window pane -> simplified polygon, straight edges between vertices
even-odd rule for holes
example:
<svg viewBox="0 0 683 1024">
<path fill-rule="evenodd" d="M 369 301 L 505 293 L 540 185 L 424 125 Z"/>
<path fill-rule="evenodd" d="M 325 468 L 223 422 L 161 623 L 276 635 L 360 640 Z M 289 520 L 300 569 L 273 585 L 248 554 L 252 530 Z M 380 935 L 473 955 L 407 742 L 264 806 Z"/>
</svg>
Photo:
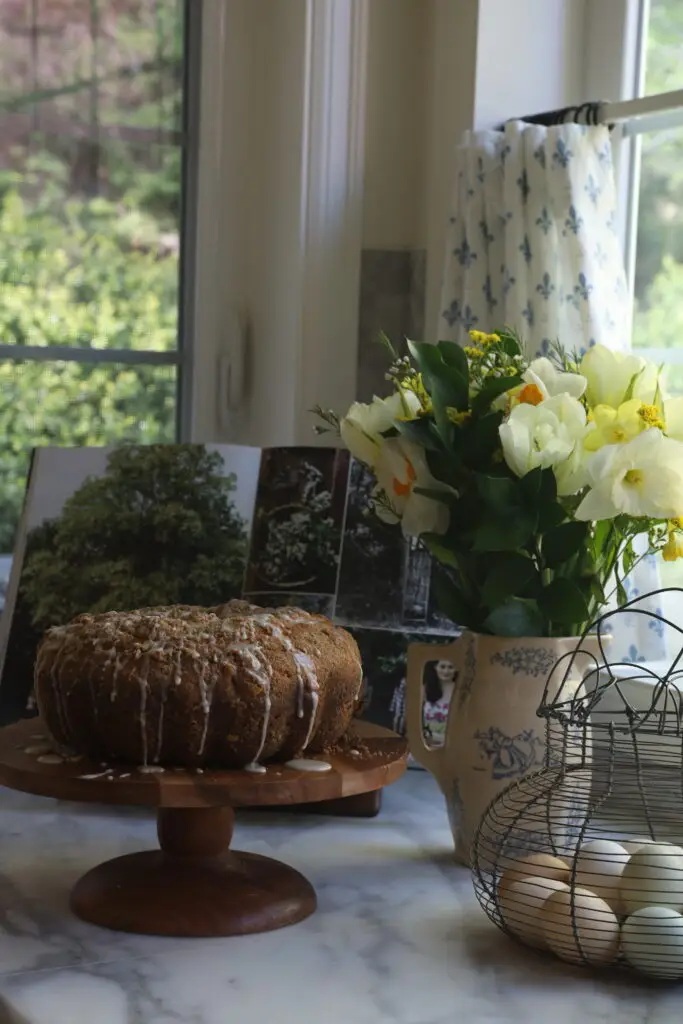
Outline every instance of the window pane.
<svg viewBox="0 0 683 1024">
<path fill-rule="evenodd" d="M 168 350 L 177 348 L 178 267 L 182 153 L 181 124 L 183 58 L 183 3 L 177 0 L 2 0 L 0 7 L 0 65 L 4 70 L 0 94 L 0 341 L 5 344 Z"/>
<path fill-rule="evenodd" d="M 667 130 L 645 134 L 640 138 L 641 156 L 634 290 L 635 309 L 633 346 L 665 366 L 665 382 L 670 391 L 683 394 L 683 251 L 683 127 L 675 127 Z M 678 0 L 651 0 L 646 46 L 646 93 L 653 93 L 683 88 L 683 4 Z"/>
<path fill-rule="evenodd" d="M 644 94 L 649 95 L 683 88 L 683 4 L 678 0 L 650 0 L 650 9 L 645 46 L 645 83 Z"/>
<path fill-rule="evenodd" d="M 175 441 L 177 370 L 175 366 L 137 366 L 103 363 L 4 361 L 0 363 L 0 457 L 0 555 L 11 553 L 22 501 L 31 447 L 45 445 L 99 445 L 127 440 L 143 443 Z"/>
</svg>

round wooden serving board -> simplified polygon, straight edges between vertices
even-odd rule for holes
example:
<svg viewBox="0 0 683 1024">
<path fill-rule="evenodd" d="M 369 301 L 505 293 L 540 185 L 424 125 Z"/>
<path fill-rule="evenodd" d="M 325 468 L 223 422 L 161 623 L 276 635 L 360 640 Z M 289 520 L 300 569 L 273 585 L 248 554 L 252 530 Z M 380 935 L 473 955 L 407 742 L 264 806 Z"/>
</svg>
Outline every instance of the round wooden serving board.
<svg viewBox="0 0 683 1024">
<path fill-rule="evenodd" d="M 117 858 L 91 870 L 76 885 L 71 896 L 71 909 L 82 919 L 114 930 L 173 936 L 220 936 L 265 931 L 301 921 L 316 909 L 316 895 L 310 883 L 294 869 L 270 858 L 229 850 L 235 807 L 316 802 L 369 792 L 391 784 L 403 774 L 407 759 L 407 742 L 390 731 L 363 721 L 354 722 L 353 731 L 358 738 L 359 752 L 320 756 L 333 766 L 325 773 L 305 772 L 271 764 L 264 775 L 238 771 L 166 769 L 163 773 L 146 774 L 130 766 L 100 764 L 84 759 L 53 764 L 39 762 L 39 755 L 25 751 L 44 742 L 45 732 L 39 719 L 30 719 L 0 730 L 0 783 L 20 791 L 67 800 L 156 807 L 159 849 Z"/>
</svg>

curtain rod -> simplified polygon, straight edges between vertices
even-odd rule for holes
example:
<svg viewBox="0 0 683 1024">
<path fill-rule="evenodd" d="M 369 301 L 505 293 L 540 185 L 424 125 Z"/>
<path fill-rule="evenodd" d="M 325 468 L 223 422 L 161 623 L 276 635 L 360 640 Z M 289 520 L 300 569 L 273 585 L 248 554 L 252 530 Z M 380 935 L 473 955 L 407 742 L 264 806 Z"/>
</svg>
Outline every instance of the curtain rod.
<svg viewBox="0 0 683 1024">
<path fill-rule="evenodd" d="M 590 102 L 526 116 L 519 119 L 529 123 L 549 126 L 566 123 L 573 123 L 593 125 L 604 124 L 611 126 L 630 121 L 649 115 L 657 115 L 683 108 L 683 89 L 655 95 L 619 102 L 600 101 Z M 500 130 L 504 125 L 499 125 Z"/>
</svg>

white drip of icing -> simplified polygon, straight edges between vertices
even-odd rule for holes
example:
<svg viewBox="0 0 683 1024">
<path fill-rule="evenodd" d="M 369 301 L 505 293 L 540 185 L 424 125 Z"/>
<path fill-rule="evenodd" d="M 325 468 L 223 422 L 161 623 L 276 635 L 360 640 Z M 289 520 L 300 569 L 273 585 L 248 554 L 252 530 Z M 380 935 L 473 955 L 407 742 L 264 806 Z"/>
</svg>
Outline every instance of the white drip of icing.
<svg viewBox="0 0 683 1024">
<path fill-rule="evenodd" d="M 112 769 L 107 769 L 106 771 L 98 773 L 86 774 L 78 776 L 79 779 L 84 780 L 94 780 L 108 776 L 111 774 Z"/>
<path fill-rule="evenodd" d="M 53 748 L 51 744 L 47 743 L 39 743 L 41 744 L 30 745 L 23 748 L 23 753 L 30 755 L 40 755 L 53 752 Z"/>
<path fill-rule="evenodd" d="M 38 762 L 41 763 L 51 765 L 61 764 L 64 763 L 64 759 L 61 755 L 54 753 L 45 753 L 37 758 Z"/>
<path fill-rule="evenodd" d="M 69 738 L 68 719 L 65 707 L 63 692 L 57 676 L 60 663 L 68 638 L 65 627 L 53 627 L 48 634 L 50 641 L 56 640 L 56 650 L 50 642 L 43 647 L 36 668 L 36 674 L 40 676 L 43 658 L 48 654 L 48 647 L 52 658 L 50 673 L 51 690 L 54 695 L 54 705 L 63 740 Z"/>
<path fill-rule="evenodd" d="M 213 702 L 213 697 L 216 683 L 215 670 L 213 679 L 207 683 L 206 678 L 206 674 L 207 664 L 204 662 L 199 672 L 199 681 L 200 699 L 204 717 L 203 726 L 198 749 L 198 755 L 201 756 L 204 751 L 210 722 L 210 718 Z"/>
<path fill-rule="evenodd" d="M 113 704 L 116 701 L 118 693 L 118 675 L 120 668 L 120 656 L 118 651 L 116 651 L 112 680 L 112 686 L 110 694 L 110 700 Z"/>
<path fill-rule="evenodd" d="M 251 644 L 243 642 L 236 642 L 229 648 L 228 653 L 242 654 L 244 664 L 244 670 L 262 688 L 264 699 L 264 714 L 259 745 L 254 757 L 250 763 L 253 771 L 257 766 L 266 744 L 272 704 L 271 697 L 271 669 L 268 663 L 260 660 L 259 656 L 261 652 L 257 644 Z"/>
<path fill-rule="evenodd" d="M 265 774 L 267 771 L 266 767 L 256 762 L 251 762 L 245 766 L 243 770 L 250 773 L 257 774 Z"/>
<path fill-rule="evenodd" d="M 142 747 L 143 759 L 143 765 L 147 766 L 148 760 L 147 727 L 147 715 L 146 713 L 149 690 L 149 682 L 148 678 L 149 666 L 149 659 L 145 658 L 139 675 L 140 697 L 140 728 Z"/>
<path fill-rule="evenodd" d="M 311 740 L 315 724 L 316 714 L 319 701 L 319 693 L 316 691 L 312 691 L 310 695 L 312 707 L 310 719 L 307 733 L 302 747 L 302 751 L 307 748 Z"/>
<path fill-rule="evenodd" d="M 137 772 L 144 774 L 160 774 L 164 773 L 165 769 L 161 766 L 157 765 L 152 765 L 144 764 L 137 767 Z"/>
<path fill-rule="evenodd" d="M 333 767 L 327 762 L 312 759 L 300 758 L 295 758 L 284 763 L 286 767 L 303 772 L 318 773 L 329 772 Z"/>
</svg>

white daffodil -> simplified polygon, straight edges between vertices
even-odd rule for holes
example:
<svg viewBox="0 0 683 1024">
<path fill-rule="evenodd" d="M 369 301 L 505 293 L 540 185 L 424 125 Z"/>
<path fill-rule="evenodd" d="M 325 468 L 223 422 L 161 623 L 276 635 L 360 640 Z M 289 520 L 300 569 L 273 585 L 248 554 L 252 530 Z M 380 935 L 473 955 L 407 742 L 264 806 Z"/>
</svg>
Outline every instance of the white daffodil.
<svg viewBox="0 0 683 1024">
<path fill-rule="evenodd" d="M 449 512 L 446 505 L 416 492 L 416 488 L 445 489 L 444 485 L 434 479 L 427 466 L 424 450 L 420 446 L 401 437 L 384 440 L 375 469 L 377 481 L 376 496 L 378 500 L 375 507 L 377 515 L 386 522 L 395 523 L 400 520 L 404 536 L 417 536 L 429 532 L 444 534 L 449 526 Z"/>
<path fill-rule="evenodd" d="M 583 395 L 587 386 L 586 378 L 580 374 L 560 371 L 551 360 L 544 356 L 533 361 L 523 375 L 523 380 L 528 384 L 535 384 L 545 399 L 565 393 L 577 399 Z"/>
<path fill-rule="evenodd" d="M 632 398 L 639 398 L 646 403 L 653 403 L 657 392 L 658 372 L 655 365 L 633 354 L 614 351 L 602 345 L 595 345 L 582 358 L 579 368 L 580 372 L 587 380 L 586 398 L 589 406 L 606 405 L 616 409 L 626 400 L 628 390 L 634 380 Z"/>
<path fill-rule="evenodd" d="M 576 518 L 583 521 L 610 519 L 620 514 L 661 519 L 672 519 L 683 514 L 683 443 L 664 436 L 659 429 L 653 428 L 645 431 L 624 444 L 604 446 L 588 462 L 589 491 L 576 512 Z"/>
<path fill-rule="evenodd" d="M 522 403 L 513 408 L 507 420 L 499 429 L 500 436 L 506 463 L 517 476 L 522 477 L 535 468 L 554 468 L 558 483 L 558 490 L 563 494 L 573 493 L 582 485 L 583 437 L 586 431 L 586 412 L 579 400 L 563 392 L 536 405 Z"/>
<path fill-rule="evenodd" d="M 382 435 L 390 429 L 396 420 L 416 415 L 420 409 L 420 401 L 412 391 L 406 391 L 400 394 L 396 392 L 384 400 L 375 396 L 370 404 L 354 402 L 345 417 L 341 420 L 340 429 L 342 439 L 352 455 L 371 468 L 375 467 L 383 441 Z"/>
</svg>

